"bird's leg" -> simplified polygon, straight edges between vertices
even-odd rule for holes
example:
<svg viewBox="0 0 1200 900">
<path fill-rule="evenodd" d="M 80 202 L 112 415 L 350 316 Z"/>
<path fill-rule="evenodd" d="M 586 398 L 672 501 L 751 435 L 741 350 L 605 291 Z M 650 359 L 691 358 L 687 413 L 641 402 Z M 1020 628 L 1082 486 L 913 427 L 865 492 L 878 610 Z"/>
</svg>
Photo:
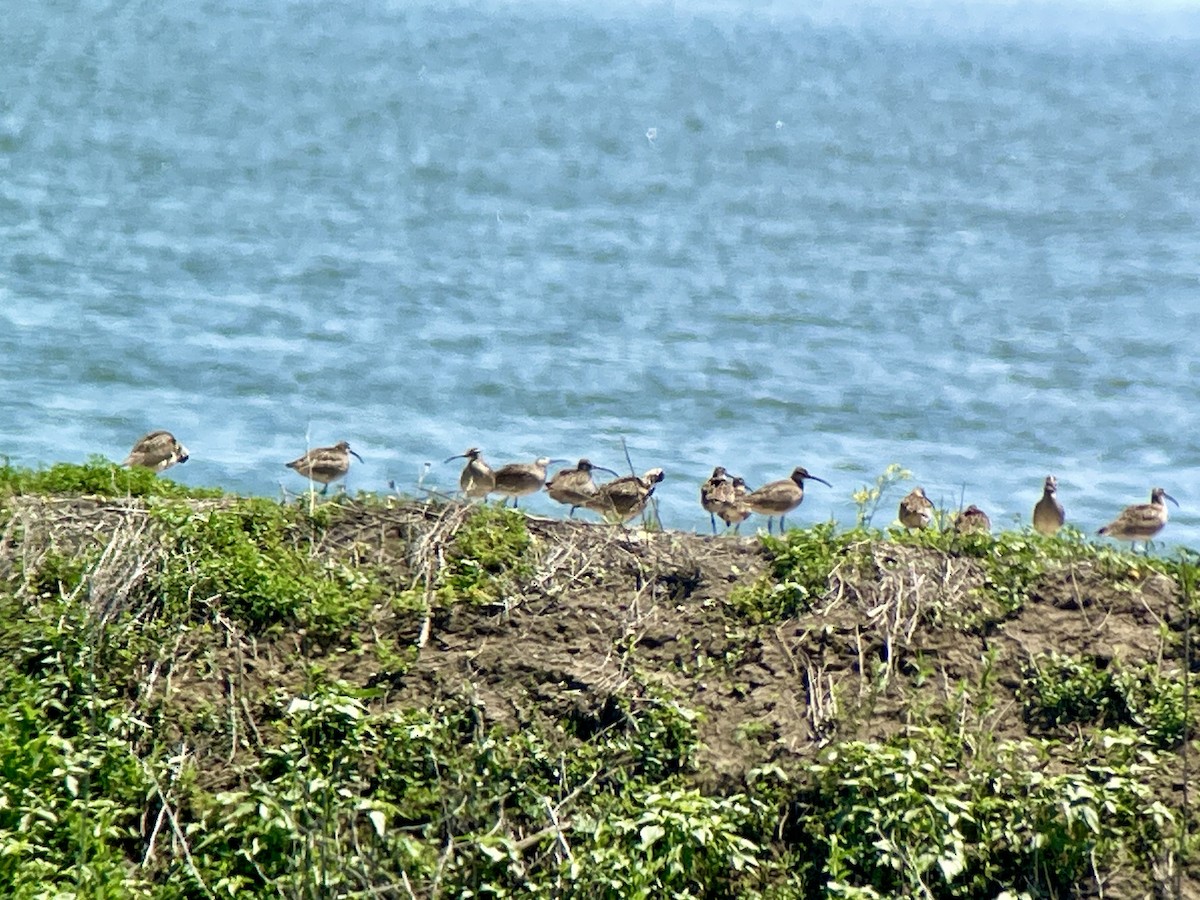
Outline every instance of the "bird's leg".
<svg viewBox="0 0 1200 900">
<path fill-rule="evenodd" d="M 712 528 L 712 532 L 714 535 L 716 534 L 715 515 L 710 511 L 710 520 Z"/>
</svg>

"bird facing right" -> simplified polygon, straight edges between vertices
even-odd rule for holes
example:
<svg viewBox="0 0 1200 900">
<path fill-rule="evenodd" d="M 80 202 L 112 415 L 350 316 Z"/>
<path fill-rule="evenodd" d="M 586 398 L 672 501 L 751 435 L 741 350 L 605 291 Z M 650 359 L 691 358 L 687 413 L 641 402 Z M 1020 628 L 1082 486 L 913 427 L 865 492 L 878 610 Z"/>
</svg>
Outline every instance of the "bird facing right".
<svg viewBox="0 0 1200 900">
<path fill-rule="evenodd" d="M 607 521 L 617 523 L 626 521 L 641 513 L 645 508 L 657 485 L 665 476 L 664 469 L 656 467 L 646 471 L 642 476 L 631 475 L 622 477 L 598 486 L 596 493 L 584 506 L 601 514 Z"/>
<path fill-rule="evenodd" d="M 1065 511 L 1063 505 L 1057 498 L 1057 481 L 1055 475 L 1047 475 L 1044 482 L 1042 497 L 1034 507 L 1032 518 L 1034 529 L 1042 534 L 1049 536 L 1055 535 L 1065 522 Z"/>
<path fill-rule="evenodd" d="M 122 464 L 126 467 L 136 467 L 147 468 L 158 473 L 178 463 L 185 463 L 189 458 L 188 450 L 169 431 L 155 430 L 141 437 L 135 444 Z"/>
<path fill-rule="evenodd" d="M 573 517 L 577 508 L 584 505 L 595 496 L 597 488 L 592 475 L 593 471 L 603 471 L 614 475 L 618 474 L 610 469 L 593 465 L 587 458 L 581 458 L 575 467 L 561 470 L 545 482 L 545 488 L 550 497 L 556 501 L 570 506 L 569 517 Z"/>
<path fill-rule="evenodd" d="M 362 458 L 356 452 L 351 450 L 348 442 L 342 441 L 333 446 L 313 448 L 301 456 L 285 465 L 314 482 L 323 484 L 322 494 L 326 494 L 330 483 L 345 476 L 350 468 L 350 455 L 362 462 Z"/>
<path fill-rule="evenodd" d="M 902 525 L 907 529 L 925 529 L 932 523 L 934 506 L 932 502 L 927 496 L 922 487 L 918 486 L 901 500 L 899 506 L 898 517 Z"/>
<path fill-rule="evenodd" d="M 544 457 L 540 457 L 532 463 L 509 463 L 494 471 L 494 483 L 493 492 L 513 498 L 513 507 L 517 507 L 519 497 L 528 495 L 541 490 L 546 480 L 547 466 L 553 462 L 562 462 Z"/>
<path fill-rule="evenodd" d="M 1164 527 L 1168 520 L 1168 511 L 1163 499 L 1169 499 L 1178 506 L 1178 502 L 1161 487 L 1156 487 L 1152 490 L 1150 503 L 1127 506 L 1117 518 L 1099 530 L 1097 534 L 1106 535 L 1118 540 L 1130 540 L 1131 546 L 1142 540 L 1148 553 L 1149 541 Z"/>
<path fill-rule="evenodd" d="M 788 478 L 771 482 L 744 496 L 741 501 L 754 513 L 768 516 L 768 532 L 771 532 L 772 519 L 777 516 L 780 521 L 780 533 L 784 530 L 786 513 L 798 507 L 804 498 L 804 480 L 814 480 L 831 487 L 827 481 L 811 474 L 803 467 L 797 466 Z"/>
</svg>

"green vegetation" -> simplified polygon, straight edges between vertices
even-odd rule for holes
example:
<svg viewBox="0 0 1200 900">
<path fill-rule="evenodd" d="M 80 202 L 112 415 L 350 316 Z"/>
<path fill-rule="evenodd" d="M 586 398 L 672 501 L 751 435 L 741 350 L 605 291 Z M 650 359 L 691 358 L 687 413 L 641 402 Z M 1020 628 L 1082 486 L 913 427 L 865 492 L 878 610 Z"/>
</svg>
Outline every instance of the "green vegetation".
<svg viewBox="0 0 1200 900">
<path fill-rule="evenodd" d="M 822 524 L 763 539 L 760 547 L 668 534 L 612 541 L 613 528 L 533 522 L 516 510 L 390 503 L 386 498 L 296 505 L 187 492 L 99 462 L 38 472 L 0 468 L 0 896 L 19 898 L 413 897 L 672 898 L 1050 898 L 1086 895 L 1102 883 L 1106 897 L 1190 896 L 1195 830 L 1178 790 L 1196 710 L 1183 647 L 1183 614 L 1196 612 L 1192 558 L 1146 559 L 1088 543 L 1080 536 L 912 534 Z"/>
<path fill-rule="evenodd" d="M 317 559 L 308 547 L 319 538 L 329 516 L 323 507 L 311 514 L 302 507 L 287 507 L 268 500 L 248 499 L 231 506 L 194 511 L 186 505 L 176 503 L 151 507 L 152 515 L 167 526 L 167 558 L 160 575 L 157 595 L 174 615 L 206 619 L 215 607 L 253 633 L 299 624 L 310 637 L 333 638 L 360 619 L 381 594 L 381 584 L 372 580 L 370 567 L 352 567 L 344 561 Z"/>
<path fill-rule="evenodd" d="M 95 455 L 85 465 L 60 463 L 44 470 L 34 470 L 12 466 L 6 459 L 0 466 L 0 497 L 15 495 L 79 495 L 108 498 L 137 497 L 213 498 L 223 496 L 221 489 L 191 488 L 159 476 L 150 470 L 142 468 L 124 468 Z"/>
</svg>

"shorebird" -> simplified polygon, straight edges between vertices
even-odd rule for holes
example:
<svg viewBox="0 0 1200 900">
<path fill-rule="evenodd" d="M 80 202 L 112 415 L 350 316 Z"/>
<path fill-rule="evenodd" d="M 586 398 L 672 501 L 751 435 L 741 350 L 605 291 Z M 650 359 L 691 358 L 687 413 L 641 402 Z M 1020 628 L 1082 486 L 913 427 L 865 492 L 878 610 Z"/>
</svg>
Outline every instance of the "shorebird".
<svg viewBox="0 0 1200 900">
<path fill-rule="evenodd" d="M 795 467 L 789 478 L 771 482 L 744 496 L 743 501 L 751 512 L 768 516 L 768 530 L 770 534 L 772 520 L 775 516 L 779 517 L 781 535 L 784 529 L 786 513 L 798 507 L 803 500 L 805 480 L 815 480 L 831 487 L 827 481 L 811 474 L 804 467 Z"/>
<path fill-rule="evenodd" d="M 908 529 L 925 529 L 933 522 L 933 505 L 926 495 L 922 487 L 918 486 L 901 500 L 899 506 L 898 517 L 902 525 Z"/>
<path fill-rule="evenodd" d="M 658 484 L 665 478 L 664 470 L 656 467 L 646 471 L 642 476 L 631 475 L 622 477 L 598 486 L 596 493 L 585 505 L 589 509 L 599 513 L 608 521 L 617 523 L 626 521 L 642 512 Z"/>
<path fill-rule="evenodd" d="M 1065 513 L 1063 505 L 1057 498 L 1057 481 L 1054 475 L 1049 475 L 1045 478 L 1042 497 L 1034 507 L 1032 518 L 1034 528 L 1040 533 L 1050 536 L 1054 535 L 1061 527 L 1065 520 Z"/>
<path fill-rule="evenodd" d="M 730 485 L 732 492 L 731 498 L 726 502 L 719 504 L 716 514 L 725 522 L 726 526 L 733 525 L 737 533 L 740 524 L 751 515 L 751 511 L 745 499 L 750 492 L 743 478 L 739 477 L 734 477 Z"/>
<path fill-rule="evenodd" d="M 728 477 L 726 469 L 720 465 L 713 469 L 712 475 L 700 486 L 700 501 L 702 508 L 710 513 L 710 520 L 713 533 L 716 534 L 715 515 L 720 506 L 732 499 L 732 483 Z"/>
<path fill-rule="evenodd" d="M 170 432 L 163 430 L 155 430 L 141 437 L 135 444 L 122 464 L 126 467 L 140 467 L 150 469 L 158 473 L 178 463 L 186 462 L 189 458 L 188 450 Z"/>
<path fill-rule="evenodd" d="M 581 458 L 575 468 L 561 470 L 545 483 L 545 489 L 553 500 L 571 506 L 569 517 L 573 517 L 574 513 L 578 507 L 586 505 L 587 501 L 595 496 L 597 487 L 593 479 L 592 472 L 597 470 L 607 472 L 615 476 L 617 473 L 609 469 L 593 465 L 587 458 Z"/>
<path fill-rule="evenodd" d="M 1168 511 L 1163 499 L 1169 499 L 1178 506 L 1178 502 L 1161 487 L 1156 487 L 1152 490 L 1150 503 L 1127 506 L 1114 521 L 1098 530 L 1098 534 L 1106 535 L 1118 540 L 1127 540 L 1131 542 L 1131 547 L 1138 541 L 1144 541 L 1144 549 L 1148 552 L 1150 540 L 1164 527 L 1168 520 Z"/>
<path fill-rule="evenodd" d="M 513 498 L 516 509 L 518 497 L 538 492 L 543 486 L 546 479 L 546 469 L 549 464 L 560 461 L 544 457 L 540 457 L 532 463 L 513 463 L 507 464 L 494 471 L 494 486 L 492 491 Z"/>
<path fill-rule="evenodd" d="M 450 457 L 443 462 L 447 463 L 458 458 L 468 459 L 460 475 L 459 482 L 460 488 L 465 496 L 469 499 L 482 499 L 495 489 L 495 479 L 493 471 L 483 459 L 480 449 L 473 446 L 463 453 Z"/>
<path fill-rule="evenodd" d="M 285 465 L 312 481 L 324 484 L 321 494 L 327 493 L 329 484 L 347 474 L 349 467 L 351 454 L 362 463 L 362 459 L 356 452 L 351 450 L 348 442 L 342 441 L 332 446 L 315 448 Z"/>
<path fill-rule="evenodd" d="M 958 515 L 955 522 L 955 532 L 959 534 L 972 533 L 989 533 L 991 529 L 990 519 L 984 511 L 972 504 Z"/>
</svg>

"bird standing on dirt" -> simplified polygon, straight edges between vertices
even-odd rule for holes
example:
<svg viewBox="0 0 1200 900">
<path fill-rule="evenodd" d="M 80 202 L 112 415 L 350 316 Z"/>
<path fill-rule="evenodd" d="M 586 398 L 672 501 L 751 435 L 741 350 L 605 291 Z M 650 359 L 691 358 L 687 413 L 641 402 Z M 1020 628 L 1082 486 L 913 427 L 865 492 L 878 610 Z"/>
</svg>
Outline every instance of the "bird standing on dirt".
<svg viewBox="0 0 1200 900">
<path fill-rule="evenodd" d="M 805 468 L 797 466 L 788 478 L 771 482 L 744 496 L 743 501 L 751 512 L 768 516 L 768 530 L 770 534 L 773 517 L 779 516 L 780 524 L 780 534 L 784 530 L 786 513 L 801 505 L 804 495 L 804 480 L 814 480 L 831 487 L 826 480 L 810 474 Z"/>
<path fill-rule="evenodd" d="M 720 505 L 732 499 L 732 484 L 724 467 L 716 466 L 711 475 L 700 487 L 700 500 L 702 508 L 710 513 L 710 518 L 713 534 L 716 534 L 715 515 L 717 510 Z"/>
<path fill-rule="evenodd" d="M 1099 529 L 1098 534 L 1106 535 L 1118 540 L 1126 540 L 1131 542 L 1131 547 L 1139 540 L 1144 542 L 1144 548 L 1148 553 L 1150 540 L 1164 527 L 1168 520 L 1168 511 L 1163 499 L 1169 499 L 1178 506 L 1178 502 L 1161 487 L 1156 487 L 1152 490 L 1150 503 L 1127 506 L 1113 522 Z"/>
<path fill-rule="evenodd" d="M 330 483 L 345 476 L 349 470 L 351 454 L 362 463 L 362 458 L 354 451 L 350 449 L 350 444 L 344 440 L 333 446 L 315 448 L 285 465 L 312 481 L 324 484 L 321 494 L 326 494 Z"/>
<path fill-rule="evenodd" d="M 608 521 L 616 523 L 624 522 L 641 513 L 645 508 L 656 487 L 665 477 L 664 469 L 656 467 L 646 471 L 642 476 L 631 475 L 622 477 L 599 486 L 594 496 L 584 505 L 589 509 L 599 513 Z"/>
<path fill-rule="evenodd" d="M 460 475 L 459 484 L 464 495 L 469 499 L 482 499 L 495 489 L 495 477 L 493 471 L 483 459 L 479 448 L 473 447 L 463 453 L 449 458 L 443 462 L 447 463 L 458 458 L 468 459 Z"/>
<path fill-rule="evenodd" d="M 1065 513 L 1063 505 L 1057 498 L 1057 481 L 1055 475 L 1047 475 L 1044 482 L 1043 493 L 1042 497 L 1035 506 L 1032 514 L 1033 526 L 1039 533 L 1050 536 L 1055 535 L 1065 522 Z"/>
<path fill-rule="evenodd" d="M 733 524 L 736 534 L 741 523 L 752 514 L 745 498 L 751 493 L 742 477 L 734 477 L 730 485 L 732 494 L 729 500 L 718 505 L 716 513 L 725 523 L 727 527 Z"/>
<path fill-rule="evenodd" d="M 138 467 L 150 469 L 158 473 L 178 463 L 185 463 L 189 458 L 188 450 L 169 431 L 155 430 L 141 437 L 135 444 L 122 464 L 126 467 Z"/>
<path fill-rule="evenodd" d="M 908 529 L 923 529 L 929 527 L 933 520 L 933 504 L 926 495 L 922 487 L 918 486 L 901 500 L 899 506 L 898 517 L 902 525 Z"/>
<path fill-rule="evenodd" d="M 575 467 L 561 470 L 545 483 L 545 488 L 550 497 L 556 501 L 570 506 L 569 517 L 573 518 L 574 512 L 595 496 L 597 488 L 592 475 L 593 471 L 603 471 L 614 475 L 618 473 L 606 468 L 595 466 L 586 458 L 581 458 Z"/>
<path fill-rule="evenodd" d="M 544 457 L 540 457 L 532 463 L 513 463 L 507 464 L 494 471 L 494 483 L 493 492 L 513 498 L 515 509 L 519 497 L 528 495 L 541 490 L 545 482 L 547 466 L 553 462 L 561 462 Z"/>
</svg>

